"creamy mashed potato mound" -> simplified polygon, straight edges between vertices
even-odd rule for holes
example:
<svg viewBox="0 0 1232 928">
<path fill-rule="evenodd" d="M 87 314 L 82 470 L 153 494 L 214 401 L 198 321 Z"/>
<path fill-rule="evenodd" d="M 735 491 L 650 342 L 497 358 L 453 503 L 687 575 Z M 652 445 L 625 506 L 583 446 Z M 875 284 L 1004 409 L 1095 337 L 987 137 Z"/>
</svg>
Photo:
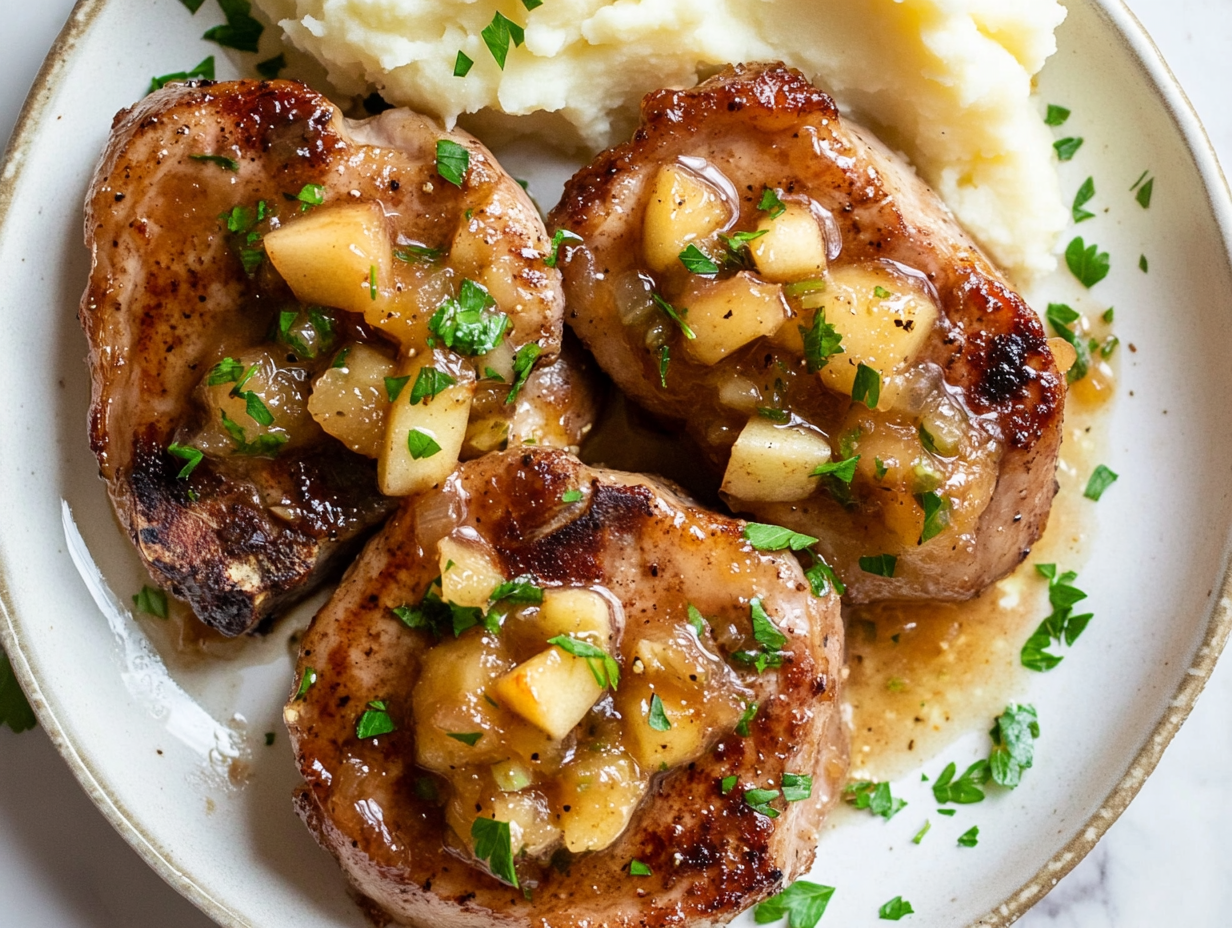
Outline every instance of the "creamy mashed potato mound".
<svg viewBox="0 0 1232 928">
<path fill-rule="evenodd" d="M 1022 284 L 1055 268 L 1054 244 L 1067 219 L 1053 162 L 1052 138 L 1031 93 L 1032 79 L 1055 48 L 1054 31 L 1066 14 L 1054 0 L 546 0 L 530 12 L 513 0 L 256 0 L 257 6 L 282 27 L 291 43 L 321 61 L 339 91 L 361 94 L 374 85 L 388 101 L 438 116 L 450 127 L 462 113 L 538 115 L 532 124 L 564 144 L 599 149 L 628 135 L 642 94 L 659 87 L 686 87 L 727 62 L 783 59 L 833 94 L 845 109 L 906 155 L 990 254 Z M 498 67 L 481 34 L 498 12 L 526 30 L 523 45 L 510 48 L 504 71 Z M 453 74 L 459 50 L 475 62 L 465 78 Z"/>
</svg>

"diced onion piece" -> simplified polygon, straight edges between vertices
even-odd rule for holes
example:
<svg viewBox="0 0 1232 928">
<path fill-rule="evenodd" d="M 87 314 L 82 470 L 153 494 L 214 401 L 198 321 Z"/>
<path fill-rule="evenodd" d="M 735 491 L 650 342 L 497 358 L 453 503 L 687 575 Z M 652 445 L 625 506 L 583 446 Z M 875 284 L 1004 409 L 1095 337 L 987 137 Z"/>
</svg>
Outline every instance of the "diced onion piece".
<svg viewBox="0 0 1232 928">
<path fill-rule="evenodd" d="M 334 307 L 363 314 L 374 304 L 373 289 L 390 285 L 392 249 L 384 215 L 376 203 L 318 208 L 267 234 L 262 241 L 270 261 L 301 302 Z"/>
<path fill-rule="evenodd" d="M 863 364 L 880 373 L 882 385 L 880 409 L 893 405 L 895 389 L 887 389 L 889 379 L 909 366 L 920 352 L 939 315 L 937 306 L 919 282 L 879 265 L 866 266 L 843 266 L 832 268 L 824 302 L 827 320 L 842 337 L 843 354 L 831 356 L 819 375 L 826 386 L 839 393 L 850 395 L 859 364 Z"/>
<path fill-rule="evenodd" d="M 349 347 L 342 367 L 331 367 L 316 378 L 307 406 L 313 417 L 326 432 L 344 443 L 352 451 L 373 458 L 378 456 L 385 435 L 387 410 L 389 405 L 385 379 L 394 375 L 396 364 L 379 351 L 362 344 L 354 344 Z"/>
<path fill-rule="evenodd" d="M 765 230 L 765 234 L 750 242 L 749 247 L 758 273 L 767 280 L 781 283 L 820 278 L 827 267 L 825 245 L 821 228 L 813 214 L 806 206 L 790 203 L 777 218 L 763 217 L 758 226 L 758 231 Z"/>
<path fill-rule="evenodd" d="M 580 722 L 603 693 L 585 659 L 575 657 L 556 647 L 551 647 L 518 666 L 495 683 L 494 690 L 503 705 L 556 739 L 562 739 Z"/>
<path fill-rule="evenodd" d="M 920 440 L 929 442 L 938 454 L 944 457 L 955 457 L 959 452 L 968 429 L 967 416 L 955 403 L 943 398 L 933 402 L 926 408 L 920 424 L 922 432 Z"/>
<path fill-rule="evenodd" d="M 586 751 L 563 768 L 558 777 L 558 803 L 561 807 L 560 820 L 566 849 L 574 853 L 602 850 L 610 845 L 624 832 L 646 791 L 648 785 L 632 759 L 622 751 Z"/>
<path fill-rule="evenodd" d="M 445 537 L 438 542 L 439 564 L 443 600 L 464 607 L 486 607 L 492 591 L 506 579 L 499 567 L 488 554 L 477 546 L 461 542 L 451 537 Z"/>
<path fill-rule="evenodd" d="M 526 853 L 533 856 L 543 853 L 560 839 L 560 829 L 551 822 L 551 814 L 545 800 L 538 796 L 518 793 L 505 793 L 492 799 L 490 816 L 496 820 L 510 823 L 511 845 L 519 852 L 524 848 Z"/>
<path fill-rule="evenodd" d="M 459 766 L 499 762 L 510 757 L 500 710 L 484 697 L 489 686 L 510 664 L 502 663 L 491 636 L 468 634 L 456 639 L 449 637 L 433 648 L 430 660 L 423 661 L 422 672 L 412 692 L 411 702 L 415 728 L 416 760 L 421 766 L 448 776 Z M 450 735 L 481 735 L 471 744 Z"/>
<path fill-rule="evenodd" d="M 812 495 L 817 489 L 819 478 L 810 476 L 813 470 L 830 460 L 832 452 L 826 437 L 807 429 L 791 426 L 779 426 L 758 416 L 749 420 L 733 446 L 721 489 L 725 495 L 741 500 L 774 502 L 795 501 Z"/>
<path fill-rule="evenodd" d="M 203 428 L 193 443 L 206 453 L 222 455 L 267 453 L 272 455 L 318 436 L 320 432 L 309 411 L 309 372 L 303 367 L 286 364 L 284 354 L 260 348 L 237 355 L 233 360 L 238 366 L 234 379 L 211 386 L 208 382 L 214 367 L 208 370 L 202 386 L 202 399 L 208 415 Z M 231 434 L 237 428 L 240 434 Z"/>
<path fill-rule="evenodd" d="M 693 276 L 679 301 L 681 310 L 688 308 L 684 320 L 697 337 L 684 340 L 685 349 L 692 357 L 704 364 L 711 365 L 757 338 L 774 334 L 788 317 L 788 310 L 782 296 L 780 285 L 763 283 L 745 271 L 725 280 L 714 280 Z"/>
<path fill-rule="evenodd" d="M 446 479 L 456 466 L 465 436 L 474 389 L 474 377 L 468 366 L 449 365 L 442 352 L 431 352 L 406 362 L 400 369 L 400 375 L 410 377 L 401 395 L 390 407 L 384 443 L 378 461 L 378 479 L 381 492 L 388 496 L 405 496 L 426 490 Z M 412 406 L 410 398 L 421 368 L 428 366 L 449 372 L 457 382 L 434 396 Z M 441 449 L 416 458 L 408 444 L 412 431 L 432 440 Z"/>
<path fill-rule="evenodd" d="M 1054 337 L 1047 340 L 1048 347 L 1053 356 L 1059 373 L 1066 374 L 1077 360 L 1077 352 L 1073 345 L 1061 337 Z"/>
<path fill-rule="evenodd" d="M 667 164 L 660 169 L 653 182 L 646 204 L 643 222 L 643 252 L 649 266 L 658 273 L 680 267 L 679 255 L 690 243 L 696 243 L 725 228 L 732 220 L 732 210 L 718 189 L 681 165 Z"/>
<path fill-rule="evenodd" d="M 449 262 L 463 276 L 482 284 L 494 299 L 499 309 L 512 317 L 541 296 L 525 285 L 524 259 L 520 251 L 509 252 L 507 230 L 511 216 L 516 216 L 524 210 L 513 192 L 496 187 L 491 199 L 471 210 L 470 218 L 465 220 L 456 233 L 449 250 Z"/>
<path fill-rule="evenodd" d="M 409 263 L 399 260 L 394 262 L 391 275 L 378 281 L 378 298 L 365 304 L 363 310 L 365 321 L 394 339 L 406 349 L 423 349 L 429 336 L 428 321 L 444 301 L 454 295 L 457 287 L 456 276 L 452 268 L 428 263 Z"/>
<path fill-rule="evenodd" d="M 568 635 L 580 637 L 599 647 L 605 647 L 612 634 L 611 611 L 606 599 L 592 590 L 581 588 L 551 588 L 546 590 L 537 618 L 537 630 L 547 639 L 561 635 Z"/>
<path fill-rule="evenodd" d="M 515 759 L 511 759 L 492 765 L 492 775 L 499 789 L 505 792 L 516 792 L 525 788 L 531 784 L 532 780 L 531 772 L 526 765 Z"/>
</svg>

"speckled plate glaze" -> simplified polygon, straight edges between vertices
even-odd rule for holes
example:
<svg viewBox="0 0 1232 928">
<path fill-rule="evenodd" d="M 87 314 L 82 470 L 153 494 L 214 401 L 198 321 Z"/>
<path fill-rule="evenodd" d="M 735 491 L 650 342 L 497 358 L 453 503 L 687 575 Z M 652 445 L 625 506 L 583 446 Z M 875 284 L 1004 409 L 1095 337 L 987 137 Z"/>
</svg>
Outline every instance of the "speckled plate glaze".
<svg viewBox="0 0 1232 928">
<path fill-rule="evenodd" d="M 1059 669 L 1033 677 L 1024 698 L 1036 704 L 1045 729 L 1034 768 L 1018 790 L 933 824 L 943 839 L 911 844 L 924 815 L 849 819 L 825 832 L 812 879 L 838 887 L 824 924 L 875 925 L 878 905 L 899 894 L 913 902 L 915 925 L 1006 925 L 1047 892 L 1095 843 L 1135 794 L 1194 703 L 1226 639 L 1230 614 L 1226 570 L 1232 512 L 1228 462 L 1232 454 L 1232 268 L 1229 257 L 1232 205 L 1209 142 L 1159 54 L 1128 11 L 1114 0 L 1075 0 L 1040 84 L 1044 97 L 1075 110 L 1065 130 L 1087 140 L 1077 159 L 1061 166 L 1063 189 L 1072 190 L 1090 173 L 1099 181 L 1098 214 L 1078 231 L 1113 254 L 1112 274 L 1089 295 L 1062 273 L 1027 294 L 1036 306 L 1063 299 L 1090 312 L 1114 303 L 1125 356 L 1104 460 L 1122 476 L 1083 528 L 1093 536 L 1083 578 L 1096 619 Z M 142 95 L 151 74 L 182 70 L 215 53 L 220 77 L 235 76 L 255 58 L 229 54 L 201 41 L 209 10 L 190 18 L 179 0 L 82 0 L 39 77 L 0 174 L 0 264 L 7 276 L 0 303 L 8 350 L 0 372 L 0 485 L 6 488 L 0 531 L 0 637 L 46 729 L 86 790 L 118 830 L 166 880 L 224 926 L 362 926 L 340 874 L 290 811 L 295 770 L 279 717 L 293 662 L 287 638 L 321 600 L 306 604 L 240 658 L 168 667 L 134 620 L 129 598 L 145 579 L 115 521 L 84 436 L 88 386 L 75 310 L 89 270 L 80 232 L 83 195 L 113 113 Z M 525 143 L 500 154 L 544 204 L 552 203 L 571 164 Z M 917 770 L 895 786 L 923 814 L 933 806 Z M 961 763 L 987 751 L 987 736 L 974 731 L 945 753 Z M 1147 167 L 1157 176 L 1150 210 L 1136 205 L 1128 188 Z M 957 848 L 954 837 L 974 823 L 982 830 L 977 850 Z M 1138 254 L 1149 256 L 1149 275 L 1137 269 Z"/>
</svg>

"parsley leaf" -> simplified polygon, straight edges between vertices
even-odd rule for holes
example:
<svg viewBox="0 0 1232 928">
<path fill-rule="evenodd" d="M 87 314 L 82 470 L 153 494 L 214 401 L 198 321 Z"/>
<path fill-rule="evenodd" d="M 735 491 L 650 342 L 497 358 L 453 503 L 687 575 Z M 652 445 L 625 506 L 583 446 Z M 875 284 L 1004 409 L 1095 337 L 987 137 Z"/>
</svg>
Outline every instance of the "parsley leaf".
<svg viewBox="0 0 1232 928">
<path fill-rule="evenodd" d="M 652 695 L 650 702 L 648 716 L 648 725 L 652 730 L 662 732 L 667 731 L 671 729 L 671 723 L 666 714 L 664 705 L 658 693 Z"/>
<path fill-rule="evenodd" d="M 38 721 L 18 682 L 7 655 L 0 649 L 0 725 L 7 725 L 15 733 L 20 733 L 35 727 Z"/>
<path fill-rule="evenodd" d="M 195 161 L 214 164 L 227 171 L 234 172 L 238 172 L 240 166 L 238 161 L 224 156 L 208 154 L 193 154 L 188 157 Z"/>
<path fill-rule="evenodd" d="M 534 584 L 533 579 L 530 575 L 523 575 L 500 584 L 491 593 L 489 598 L 492 603 L 503 601 L 518 604 L 538 604 L 543 602 L 544 596 L 544 589 Z"/>
<path fill-rule="evenodd" d="M 891 785 L 887 782 L 856 781 L 845 785 L 843 792 L 843 799 L 857 809 L 866 809 L 888 821 L 908 804 L 905 800 L 892 796 Z"/>
<path fill-rule="evenodd" d="M 691 602 L 687 607 L 688 623 L 694 630 L 700 639 L 704 634 L 706 626 L 705 618 L 701 613 Z"/>
<path fill-rule="evenodd" d="M 1067 265 L 1075 277 L 1088 289 L 1105 278 L 1110 270 L 1110 258 L 1107 252 L 1100 252 L 1096 244 L 1086 245 L 1082 237 L 1075 237 L 1067 246 L 1065 256 Z"/>
<path fill-rule="evenodd" d="M 754 549 L 761 551 L 775 551 L 789 549 L 798 551 L 806 548 L 817 542 L 817 538 L 793 531 L 781 526 L 751 522 L 746 524 L 742 534 L 744 539 L 748 541 Z"/>
<path fill-rule="evenodd" d="M 203 4 L 205 0 L 180 0 L 180 2 L 194 14 L 198 11 Z"/>
<path fill-rule="evenodd" d="M 809 373 L 816 373 L 826 366 L 832 356 L 845 353 L 841 344 L 842 335 L 837 332 L 834 326 L 826 322 L 825 308 L 821 307 L 816 310 L 811 327 L 798 326 L 803 341 L 804 355 Z"/>
<path fill-rule="evenodd" d="M 251 15 L 251 3 L 247 0 L 218 0 L 226 19 L 226 24 L 211 28 L 204 33 L 203 39 L 215 42 L 221 46 L 254 53 L 259 51 L 259 40 L 265 27 Z"/>
<path fill-rule="evenodd" d="M 1153 188 L 1153 177 L 1146 180 L 1137 191 L 1135 198 L 1139 204 L 1144 209 L 1148 209 L 1150 205 Z"/>
<path fill-rule="evenodd" d="M 398 377 L 384 377 L 384 384 L 388 399 L 391 403 L 396 401 L 403 389 L 410 379 L 410 375 L 405 375 Z"/>
<path fill-rule="evenodd" d="M 768 651 L 778 651 L 783 649 L 787 642 L 787 638 L 779 631 L 765 611 L 759 598 L 753 598 L 750 602 L 750 608 L 754 639 Z"/>
<path fill-rule="evenodd" d="M 458 77 L 465 77 L 469 72 L 474 64 L 473 60 L 463 52 L 459 50 L 456 57 L 453 72 L 453 76 Z"/>
<path fill-rule="evenodd" d="M 456 380 L 451 375 L 432 366 L 426 365 L 419 370 L 409 398 L 411 405 L 417 405 L 426 399 L 430 400 L 449 387 L 456 384 Z"/>
<path fill-rule="evenodd" d="M 660 381 L 663 388 L 667 390 L 667 375 L 671 359 L 670 354 L 670 345 L 664 344 L 658 348 Z"/>
<path fill-rule="evenodd" d="M 810 585 L 812 595 L 818 598 L 824 597 L 832 588 L 836 595 L 841 596 L 845 593 L 846 588 L 831 566 L 814 551 L 809 551 L 814 562 L 803 572 Z"/>
<path fill-rule="evenodd" d="M 554 234 L 552 240 L 549 254 L 543 259 L 546 266 L 553 268 L 557 267 L 560 257 L 560 248 L 566 242 L 582 242 L 582 238 L 574 233 L 564 229 L 557 229 Z"/>
<path fill-rule="evenodd" d="M 952 762 L 945 767 L 941 775 L 933 782 L 932 791 L 937 803 L 971 804 L 983 801 L 985 794 L 981 787 L 988 782 L 991 777 L 989 760 L 979 760 L 969 766 L 959 778 L 955 781 L 956 765 Z"/>
<path fill-rule="evenodd" d="M 747 247 L 749 243 L 766 234 L 770 230 L 760 230 L 753 232 L 737 232 L 730 236 L 721 234 L 719 236 L 725 247 L 724 265 L 730 269 L 750 269 L 752 265 Z"/>
<path fill-rule="evenodd" d="M 1057 575 L 1056 564 L 1036 564 L 1036 571 L 1049 580 L 1049 597 L 1052 612 L 1040 625 L 1023 646 L 1020 656 L 1021 663 L 1030 670 L 1045 671 L 1054 668 L 1063 658 L 1045 650 L 1055 642 L 1064 641 L 1070 647 L 1085 629 L 1093 614 L 1072 615 L 1073 606 L 1088 595 L 1072 585 L 1077 573 L 1070 571 Z"/>
<path fill-rule="evenodd" d="M 302 700 L 316 683 L 318 679 L 318 672 L 310 666 L 305 668 L 296 691 L 295 700 Z"/>
<path fill-rule="evenodd" d="M 923 509 L 925 517 L 918 544 L 923 544 L 942 532 L 949 524 L 949 516 L 951 505 L 948 498 L 935 491 L 917 495 L 916 499 Z"/>
<path fill-rule="evenodd" d="M 556 646 L 576 657 L 585 659 L 596 682 L 601 688 L 617 689 L 620 679 L 619 665 L 606 651 L 570 635 L 561 635 L 548 639 L 548 643 Z"/>
<path fill-rule="evenodd" d="M 483 737 L 483 732 L 462 733 L 452 732 L 447 732 L 447 737 L 472 747 Z"/>
<path fill-rule="evenodd" d="M 738 782 L 738 775 L 730 775 L 723 778 L 720 782 L 720 789 L 721 795 L 728 795 Z"/>
<path fill-rule="evenodd" d="M 491 874 L 515 887 L 519 886 L 514 862 L 510 823 L 484 818 L 478 818 L 472 823 L 471 836 L 474 841 L 474 853 L 476 858 L 487 862 Z"/>
<path fill-rule="evenodd" d="M 1089 479 L 1083 495 L 1093 501 L 1099 501 L 1105 491 L 1117 480 L 1119 475 L 1101 463 L 1095 469 Z"/>
<path fill-rule="evenodd" d="M 744 791 L 744 803 L 755 811 L 770 818 L 777 818 L 780 813 L 768 804 L 780 796 L 779 789 L 752 789 Z"/>
<path fill-rule="evenodd" d="M 925 823 L 912 839 L 913 844 L 919 845 L 931 828 L 931 822 L 926 819 Z"/>
<path fill-rule="evenodd" d="M 542 353 L 542 348 L 534 341 L 521 347 L 516 353 L 513 364 L 514 380 L 505 400 L 506 405 L 513 403 L 519 393 L 525 384 L 534 366 L 535 362 Z"/>
<path fill-rule="evenodd" d="M 761 198 L 758 204 L 757 209 L 769 213 L 771 219 L 776 219 L 786 211 L 786 206 L 780 198 L 775 190 L 764 186 Z"/>
<path fill-rule="evenodd" d="M 652 293 L 652 298 L 659 308 L 673 321 L 677 324 L 687 339 L 695 339 L 696 335 L 681 316 L 687 314 L 687 309 L 683 308 L 678 310 L 656 293 Z"/>
<path fill-rule="evenodd" d="M 164 619 L 168 618 L 168 602 L 166 592 L 159 588 L 143 585 L 142 590 L 131 598 L 137 610 L 147 614 Z"/>
<path fill-rule="evenodd" d="M 974 847 L 978 845 L 979 826 L 974 826 L 961 835 L 957 840 L 958 845 L 964 847 Z"/>
<path fill-rule="evenodd" d="M 491 23 L 482 30 L 481 36 L 501 71 L 505 68 L 511 40 L 515 47 L 520 46 L 524 39 L 524 29 L 497 11 Z"/>
<path fill-rule="evenodd" d="M 386 702 L 375 700 L 368 703 L 368 707 L 360 717 L 356 726 L 356 737 L 360 739 L 367 739 L 394 732 L 396 728 L 391 717 L 388 712 Z"/>
<path fill-rule="evenodd" d="M 211 80 L 215 79 L 215 58 L 211 54 L 190 71 L 182 72 L 176 72 L 152 78 L 147 92 L 151 93 L 162 88 L 172 82 L 191 80 L 197 78 Z"/>
<path fill-rule="evenodd" d="M 1053 143 L 1054 148 L 1060 161 L 1067 161 L 1071 160 L 1083 143 L 1084 139 L 1080 137 L 1067 137 L 1058 140 Z"/>
<path fill-rule="evenodd" d="M 253 441 L 248 441 L 243 428 L 228 416 L 224 410 L 219 409 L 222 424 L 236 446 L 233 453 L 245 456 L 276 456 L 281 446 L 287 442 L 287 435 L 278 433 L 268 433 L 260 435 Z"/>
<path fill-rule="evenodd" d="M 1094 217 L 1094 214 L 1082 208 L 1088 202 L 1095 196 L 1095 188 L 1093 177 L 1088 177 L 1079 188 L 1075 196 L 1072 206 L 1072 217 L 1075 224 Z"/>
<path fill-rule="evenodd" d="M 840 481 L 845 484 L 850 484 L 855 474 L 856 467 L 860 458 L 858 454 L 852 457 L 837 461 L 831 461 L 816 467 L 809 476 L 829 476 Z"/>
<path fill-rule="evenodd" d="M 720 270 L 719 266 L 706 255 L 694 244 L 689 244 L 678 256 L 681 263 L 690 273 L 707 276 L 717 275 Z"/>
<path fill-rule="evenodd" d="M 896 569 L 897 557 L 887 553 L 871 556 L 861 556 L 858 562 L 861 569 L 868 573 L 888 578 L 892 578 Z"/>
<path fill-rule="evenodd" d="M 243 364 L 232 358 L 226 357 L 211 367 L 206 380 L 207 386 L 216 386 L 228 383 L 238 383 L 244 372 Z"/>
<path fill-rule="evenodd" d="M 1050 303 L 1046 312 L 1046 317 L 1056 334 L 1068 342 L 1076 349 L 1076 360 L 1066 375 L 1067 383 L 1073 383 L 1081 379 L 1089 372 L 1091 362 L 1090 351 L 1085 339 L 1079 335 L 1074 324 L 1081 318 L 1079 313 L 1066 304 Z"/>
<path fill-rule="evenodd" d="M 509 325 L 509 317 L 502 312 L 487 312 L 497 304 L 487 289 L 472 280 L 464 279 L 461 284 L 458 297 L 446 299 L 429 320 L 428 327 L 448 348 L 469 357 L 485 354 L 493 350 L 500 344 Z"/>
<path fill-rule="evenodd" d="M 752 702 L 747 704 L 745 709 L 740 719 L 735 728 L 736 734 L 742 737 L 748 737 L 750 734 L 750 724 L 757 714 L 759 707 L 758 702 Z"/>
<path fill-rule="evenodd" d="M 272 80 L 276 78 L 282 70 L 287 67 L 287 63 L 285 54 L 281 53 L 274 57 L 260 62 L 256 66 L 257 73 L 263 78 L 267 80 Z"/>
<path fill-rule="evenodd" d="M 853 402 L 864 402 L 869 409 L 874 409 L 878 405 L 881 388 L 881 379 L 878 371 L 860 362 L 853 383 L 851 397 Z"/>
<path fill-rule="evenodd" d="M 879 915 L 880 919 L 897 921 L 907 915 L 915 913 L 910 902 L 905 900 L 900 896 L 896 896 L 881 906 L 879 910 Z"/>
<path fill-rule="evenodd" d="M 781 892 L 758 904 L 754 911 L 754 919 L 757 924 L 768 924 L 787 917 L 789 928 L 815 928 L 824 914 L 835 888 L 803 880 L 798 880 Z"/>
<path fill-rule="evenodd" d="M 1148 260 L 1144 254 L 1140 254 L 1139 263 L 1139 269 L 1144 273 L 1148 273 Z"/>
<path fill-rule="evenodd" d="M 461 188 L 470 163 L 470 153 L 467 148 L 449 139 L 439 139 L 436 144 L 436 166 L 438 174 L 448 182 Z"/>
<path fill-rule="evenodd" d="M 990 775 L 995 783 L 1008 788 L 1013 788 L 1020 784 L 1023 771 L 1033 766 L 1034 742 L 1040 732 L 1036 711 L 1032 705 L 1009 704 L 1002 714 L 997 717 L 989 733 L 994 745 L 989 758 Z"/>
<path fill-rule="evenodd" d="M 186 462 L 177 475 L 177 479 L 187 479 L 203 459 L 204 455 L 200 450 L 194 447 L 181 445 L 172 441 L 167 450 L 170 454 Z"/>
<path fill-rule="evenodd" d="M 579 489 L 571 489 L 563 494 L 561 498 L 562 502 L 569 503 L 580 502 L 584 497 L 583 492 Z"/>
<path fill-rule="evenodd" d="M 408 433 L 407 443 L 409 452 L 414 460 L 419 460 L 429 458 L 440 452 L 442 449 L 438 442 L 427 432 L 418 428 L 413 428 Z"/>
<path fill-rule="evenodd" d="M 810 799 L 812 791 L 812 777 L 808 775 L 785 772 L 782 779 L 782 790 L 785 801 L 794 802 Z"/>
<path fill-rule="evenodd" d="M 1071 112 L 1069 109 L 1053 104 L 1048 104 L 1047 111 L 1044 122 L 1048 125 L 1054 127 L 1062 125 L 1068 118 Z"/>
<path fill-rule="evenodd" d="M 393 256 L 399 260 L 409 264 L 421 261 L 432 262 L 439 260 L 443 255 L 443 250 L 417 244 L 408 244 L 393 250 Z"/>
<path fill-rule="evenodd" d="M 639 860 L 634 859 L 629 862 L 629 875 L 643 877 L 652 875 L 652 871 L 650 867 Z M 530 0 L 524 0 L 524 2 L 530 2 Z"/>
</svg>

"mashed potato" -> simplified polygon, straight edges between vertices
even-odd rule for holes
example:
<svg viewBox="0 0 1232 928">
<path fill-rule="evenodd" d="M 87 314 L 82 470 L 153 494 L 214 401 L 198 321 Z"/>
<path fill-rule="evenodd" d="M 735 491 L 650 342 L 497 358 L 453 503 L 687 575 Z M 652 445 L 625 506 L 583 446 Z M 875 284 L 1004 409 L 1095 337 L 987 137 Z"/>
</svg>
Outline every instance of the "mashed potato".
<svg viewBox="0 0 1232 928">
<path fill-rule="evenodd" d="M 516 0 L 256 0 L 258 6 L 284 29 L 291 43 L 319 59 L 340 91 L 360 94 L 375 85 L 387 100 L 439 116 L 449 125 L 465 113 L 541 114 L 532 123 L 562 144 L 599 149 L 629 134 L 641 95 L 662 86 L 687 87 L 723 63 L 780 58 L 804 71 L 894 147 L 902 150 L 992 256 L 1022 284 L 1056 267 L 1052 249 L 1067 219 L 1054 167 L 1050 136 L 1031 93 L 1031 80 L 1055 48 L 1053 32 L 1066 13 L 1056 0 L 545 0 L 530 12 Z M 502 72 L 480 35 L 497 11 L 526 29 L 524 44 L 511 48 Z M 466 77 L 453 76 L 459 50 L 475 62 Z"/>
</svg>

